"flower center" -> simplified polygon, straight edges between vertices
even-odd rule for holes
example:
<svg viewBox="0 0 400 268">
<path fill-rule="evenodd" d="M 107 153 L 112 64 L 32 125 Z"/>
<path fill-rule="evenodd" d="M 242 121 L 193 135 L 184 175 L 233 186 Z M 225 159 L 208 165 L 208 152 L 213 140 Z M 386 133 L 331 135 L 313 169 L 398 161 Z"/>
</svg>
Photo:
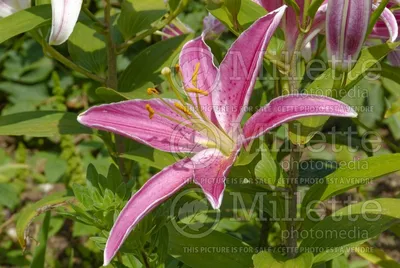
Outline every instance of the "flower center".
<svg viewBox="0 0 400 268">
<path fill-rule="evenodd" d="M 186 101 L 173 82 L 171 69 L 166 67 L 162 71 L 162 75 L 165 76 L 170 87 L 176 96 L 178 101 L 172 104 L 161 97 L 159 91 L 154 88 L 148 88 L 147 93 L 157 98 L 176 114 L 184 119 L 181 121 L 155 110 L 150 104 L 147 104 L 145 108 L 149 113 L 149 118 L 152 119 L 157 115 L 177 124 L 194 130 L 200 134 L 200 137 L 196 137 L 195 142 L 200 145 L 210 148 L 215 148 L 221 151 L 224 155 L 229 156 L 233 151 L 235 147 L 235 142 L 221 127 L 214 124 L 205 114 L 200 104 L 200 96 L 207 96 L 210 94 L 206 91 L 198 88 L 198 75 L 200 68 L 200 63 L 197 63 L 192 77 L 192 81 L 193 88 L 186 88 L 182 82 L 182 86 L 186 95 Z M 180 71 L 179 66 L 175 66 L 180 80 L 183 81 L 182 73 Z M 195 94 L 196 104 L 188 94 L 190 93 Z"/>
</svg>

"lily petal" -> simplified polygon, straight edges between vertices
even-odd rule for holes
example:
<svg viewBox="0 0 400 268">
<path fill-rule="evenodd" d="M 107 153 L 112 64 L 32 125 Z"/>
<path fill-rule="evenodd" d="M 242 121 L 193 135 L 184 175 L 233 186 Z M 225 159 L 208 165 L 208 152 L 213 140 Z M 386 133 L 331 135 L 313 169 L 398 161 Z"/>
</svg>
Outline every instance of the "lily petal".
<svg viewBox="0 0 400 268">
<path fill-rule="evenodd" d="M 276 98 L 253 115 L 246 123 L 243 130 L 246 141 L 249 141 L 258 137 L 278 126 L 290 121 L 304 117 L 313 116 L 326 116 L 349 117 L 357 117 L 357 113 L 349 106 L 342 102 L 329 97 L 303 94 L 297 95 L 289 95 Z"/>
<path fill-rule="evenodd" d="M 400 22 L 400 13 L 398 12 L 392 13 L 391 9 L 385 8 L 380 17 L 381 21 L 378 21 L 373 30 L 370 36 L 370 37 L 377 38 L 381 38 L 388 39 L 392 42 L 394 42 L 398 39 L 399 29 L 398 25 Z M 373 9 L 375 9 L 379 6 L 373 4 Z"/>
<path fill-rule="evenodd" d="M 219 209 L 221 205 L 222 200 L 225 187 L 226 187 L 225 182 L 226 177 L 228 174 L 230 169 L 234 163 L 237 157 L 240 147 L 228 157 L 224 155 L 217 149 L 208 149 L 204 150 L 193 156 L 192 160 L 194 167 L 194 182 L 200 186 L 214 209 Z"/>
<path fill-rule="evenodd" d="M 206 115 L 206 116 L 214 121 L 215 117 L 212 107 L 212 98 L 211 96 L 216 89 L 219 82 L 218 75 L 218 68 L 213 64 L 214 57 L 210 49 L 204 41 L 203 37 L 201 36 L 185 44 L 180 54 L 179 63 L 183 78 L 183 84 L 186 89 L 193 88 L 200 89 L 207 92 L 207 96 L 203 95 L 199 95 L 199 100 L 202 110 Z M 196 93 L 188 93 L 193 102 L 197 104 Z"/>
<path fill-rule="evenodd" d="M 78 121 L 82 124 L 89 127 L 112 132 L 132 139 L 160 150 L 170 152 L 196 152 L 202 149 L 195 142 L 197 133 L 192 129 L 185 126 L 185 119 L 173 111 L 161 101 L 156 98 L 151 100 L 134 100 L 96 106 L 89 109 L 78 117 Z M 182 124 L 177 123 L 155 114 L 151 120 L 149 117 L 149 113 L 145 105 L 149 105 L 154 111 L 168 116 Z M 167 99 L 166 102 L 173 106 L 176 101 Z"/>
<path fill-rule="evenodd" d="M 327 41 L 328 59 L 332 62 L 332 66 L 337 69 L 343 71 L 350 71 L 360 53 L 368 28 L 369 21 L 371 13 L 372 0 L 328 0 L 327 21 L 326 25 L 327 29 Z"/>
<path fill-rule="evenodd" d="M 274 10 L 277 9 L 283 5 L 283 1 L 281 0 L 251 0 L 261 6 L 269 12 Z"/>
<path fill-rule="evenodd" d="M 140 220 L 145 216 L 153 209 L 171 196 L 183 187 L 193 176 L 193 170 L 189 159 L 185 159 L 166 168 L 147 181 L 141 189 L 136 193 L 133 196 L 126 205 L 116 220 L 108 238 L 104 253 L 104 266 L 108 265 L 130 233 Z"/>
<path fill-rule="evenodd" d="M 72 33 L 79 16 L 83 0 L 52 0 L 52 27 L 49 41 L 50 45 L 59 45 L 65 42 L 69 37 Z"/>
<path fill-rule="evenodd" d="M 214 92 L 212 97 L 216 115 L 221 126 L 229 133 L 240 122 L 245 112 L 246 105 L 247 106 L 262 63 L 266 47 L 278 26 L 287 7 L 282 5 L 282 7 L 270 13 L 256 21 L 251 27 L 241 34 L 232 46 L 220 66 L 220 87 Z"/>
<path fill-rule="evenodd" d="M 2 17 L 6 17 L 15 13 L 21 10 L 31 7 L 31 1 L 25 0 L 0 0 L 0 18 Z"/>
<path fill-rule="evenodd" d="M 326 18 L 326 13 L 328 5 L 329 4 L 322 4 L 319 8 L 314 18 L 314 20 L 312 26 L 310 30 L 306 35 L 303 42 L 303 48 L 311 42 L 320 33 L 325 30 Z"/>
</svg>

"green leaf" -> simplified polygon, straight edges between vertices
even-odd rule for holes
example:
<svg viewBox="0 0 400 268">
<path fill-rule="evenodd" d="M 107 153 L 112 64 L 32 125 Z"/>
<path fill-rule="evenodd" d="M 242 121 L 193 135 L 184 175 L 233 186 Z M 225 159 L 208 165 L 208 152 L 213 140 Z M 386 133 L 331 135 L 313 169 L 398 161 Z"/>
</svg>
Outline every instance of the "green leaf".
<svg viewBox="0 0 400 268">
<path fill-rule="evenodd" d="M 238 21 L 240 25 L 244 28 L 248 27 L 252 24 L 259 18 L 267 14 L 264 8 L 255 3 L 250 0 L 242 0 L 241 7 L 238 16 Z M 237 35 L 240 33 L 231 20 L 229 15 L 224 7 L 218 7 L 213 8 L 209 5 L 209 11 L 219 20 L 228 27 L 231 31 Z"/>
<path fill-rule="evenodd" d="M 359 247 L 355 248 L 355 251 L 358 255 L 367 260 L 371 263 L 383 268 L 400 268 L 400 264 L 394 260 L 382 250 L 376 248 L 372 248 L 372 253 L 371 250 L 371 246 L 365 243 L 365 244 L 359 246 Z"/>
<path fill-rule="evenodd" d="M 25 135 L 32 137 L 49 137 L 62 134 L 80 134 L 85 133 L 89 134 L 92 133 L 90 129 L 83 126 L 78 123 L 76 115 L 68 112 L 46 111 L 34 111 L 32 112 L 24 112 L 0 117 L 0 135 L 20 136 Z"/>
<path fill-rule="evenodd" d="M 51 212 L 47 211 L 44 218 L 43 223 L 40 230 L 39 237 L 39 244 L 36 248 L 33 257 L 30 267 L 33 268 L 40 268 L 40 267 L 44 268 L 45 266 L 45 259 L 46 255 L 47 243 L 50 226 Z"/>
<path fill-rule="evenodd" d="M 307 235 L 301 243 L 299 248 L 300 252 L 313 252 L 315 256 L 314 263 L 325 262 L 343 254 L 349 249 L 357 246 L 387 230 L 390 226 L 400 221 L 400 200 L 396 199 L 382 198 L 358 203 L 339 210 L 324 219 L 309 230 L 307 230 Z M 318 235 L 324 237 L 316 238 L 317 233 Z"/>
<path fill-rule="evenodd" d="M 96 93 L 101 99 L 107 103 L 118 102 L 126 100 L 129 100 L 129 98 L 121 93 L 114 90 L 114 89 L 103 87 L 101 87 L 96 89 Z"/>
<path fill-rule="evenodd" d="M 193 38 L 193 35 L 184 35 L 165 40 L 166 41 L 159 42 L 151 46 L 144 50 L 133 59 L 131 63 L 122 74 L 119 81 L 119 91 L 124 93 L 122 94 L 130 98 L 149 98 L 149 97 L 145 89 L 148 87 L 148 83 L 151 82 L 158 84 L 162 82 L 161 72 L 162 68 L 170 66 L 175 66 L 175 62 L 172 60 L 177 60 L 177 56 L 184 44 L 188 41 Z"/>
<path fill-rule="evenodd" d="M 68 49 L 71 56 L 74 62 L 88 70 L 92 71 L 97 74 L 102 74 L 105 72 L 107 64 L 107 59 L 106 44 L 104 40 L 104 35 L 98 33 L 93 29 L 89 27 L 82 23 L 78 22 L 75 26 L 74 30 L 72 34 L 68 40 Z"/>
<path fill-rule="evenodd" d="M 229 235 L 217 231 L 213 231 L 205 237 L 194 239 L 189 238 L 178 231 L 171 224 L 168 225 L 169 241 L 169 254 L 189 266 L 194 268 L 213 267 L 245 268 L 253 266 L 251 260 L 253 249 L 252 247 L 237 239 Z M 227 249 L 227 251 L 222 254 L 218 254 L 216 253 L 210 254 L 207 250 L 218 249 Z M 206 249 L 203 253 L 201 249 Z"/>
<path fill-rule="evenodd" d="M 119 155 L 122 159 L 123 158 L 136 161 L 142 164 L 150 166 L 156 168 L 160 170 L 176 162 L 177 160 L 173 155 L 169 153 L 156 150 L 148 146 L 144 145 L 138 145 L 138 148 L 126 153 Z"/>
<path fill-rule="evenodd" d="M 258 181 L 261 181 L 269 185 L 280 187 L 285 187 L 285 179 L 286 175 L 279 164 L 273 158 L 267 145 L 263 144 L 261 147 L 261 159 L 258 163 L 255 168 L 255 174 Z"/>
<path fill-rule="evenodd" d="M 35 218 L 43 213 L 51 210 L 57 207 L 66 205 L 73 200 L 73 197 L 65 197 L 65 192 L 58 192 L 60 193 L 53 194 L 46 197 L 35 203 L 24 208 L 18 215 L 16 226 L 17 237 L 20 244 L 24 250 L 26 246 L 26 239 L 28 235 L 29 226 Z"/>
<path fill-rule="evenodd" d="M 121 5 L 121 14 L 118 21 L 118 26 L 126 41 L 138 33 L 142 31 L 151 27 L 151 24 L 161 18 L 166 12 L 165 5 L 163 1 L 155 0 L 149 0 L 145 1 L 141 0 L 125 0 Z"/>
<path fill-rule="evenodd" d="M 375 65 L 383 59 L 392 51 L 400 45 L 400 41 L 396 43 L 387 43 L 367 48 L 362 51 L 359 59 L 353 69 L 349 72 L 345 88 L 340 91 L 347 92 L 363 79 L 368 71 L 371 71 Z M 321 117 L 311 117 L 298 120 L 292 123 L 291 125 L 298 125 L 297 129 L 292 128 L 291 126 L 289 136 L 291 141 L 297 144 L 306 144 L 314 135 L 325 124 L 329 117 L 323 116 Z M 334 70 L 328 69 L 304 90 L 309 94 L 315 94 L 328 96 L 332 96 L 332 90 L 334 86 Z M 340 94 L 343 96 L 346 94 Z"/>
<path fill-rule="evenodd" d="M 400 154 L 392 154 L 390 155 L 385 155 L 373 157 L 358 161 L 354 163 L 355 168 L 351 166 L 345 166 L 340 168 L 326 177 L 324 183 L 317 184 L 311 187 L 304 197 L 302 204 L 302 208 L 304 209 L 313 201 L 318 200 L 322 201 L 351 189 L 368 183 L 375 179 L 379 178 L 383 176 L 400 170 Z"/>
<path fill-rule="evenodd" d="M 0 20 L 0 44 L 7 40 L 19 34 L 27 32 L 40 26 L 50 24 L 52 11 L 50 5 L 40 5 L 28 9 L 22 10 L 7 17 Z"/>
<path fill-rule="evenodd" d="M 263 251 L 253 256 L 254 268 L 263 268 L 267 267 L 280 268 L 311 268 L 313 263 L 313 253 L 306 253 L 301 255 L 294 259 L 288 259 L 280 255 L 264 251 Z"/>
<path fill-rule="evenodd" d="M 11 209 L 13 209 L 18 205 L 20 201 L 19 199 L 19 195 L 15 188 L 10 185 L 11 184 L 0 183 L 0 205 L 6 206 L 7 207 Z"/>
</svg>

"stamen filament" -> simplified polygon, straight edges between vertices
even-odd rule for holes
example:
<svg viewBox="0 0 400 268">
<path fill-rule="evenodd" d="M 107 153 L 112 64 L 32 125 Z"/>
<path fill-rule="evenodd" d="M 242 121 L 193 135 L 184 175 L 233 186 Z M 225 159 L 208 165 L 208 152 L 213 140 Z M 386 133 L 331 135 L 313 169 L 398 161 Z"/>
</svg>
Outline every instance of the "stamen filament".
<svg viewBox="0 0 400 268">
<path fill-rule="evenodd" d="M 171 71 L 171 69 L 167 67 L 165 67 L 162 71 L 162 75 L 164 75 L 166 77 L 169 84 L 171 88 L 177 97 L 179 101 L 180 101 L 182 105 L 186 107 L 187 106 L 185 101 L 181 95 L 179 91 L 175 86 L 172 80 Z"/>
</svg>

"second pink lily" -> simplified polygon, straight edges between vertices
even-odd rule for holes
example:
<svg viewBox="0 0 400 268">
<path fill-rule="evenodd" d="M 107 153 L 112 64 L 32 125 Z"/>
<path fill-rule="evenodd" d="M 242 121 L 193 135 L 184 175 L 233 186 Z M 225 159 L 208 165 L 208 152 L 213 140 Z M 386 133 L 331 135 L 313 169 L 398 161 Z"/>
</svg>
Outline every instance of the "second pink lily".
<svg viewBox="0 0 400 268">
<path fill-rule="evenodd" d="M 156 100 L 134 100 L 94 107 L 79 116 L 79 123 L 94 128 L 109 131 L 128 137 L 162 151 L 191 153 L 195 153 L 164 169 L 147 181 L 143 187 L 133 195 L 120 214 L 109 235 L 104 254 L 104 264 L 107 265 L 115 255 L 131 231 L 145 215 L 178 191 L 192 180 L 201 187 L 214 209 L 221 207 L 226 178 L 240 150 L 244 144 L 262 135 L 268 131 L 288 121 L 312 115 L 322 115 L 346 117 L 358 116 L 350 107 L 341 102 L 330 98 L 310 95 L 294 95 L 277 98 L 254 114 L 242 128 L 240 124 L 245 113 L 261 66 L 266 47 L 279 24 L 287 6 L 283 6 L 258 20 L 237 39 L 218 68 L 214 64 L 213 56 L 202 36 L 187 43 L 182 50 L 179 63 L 180 75 L 186 97 L 182 96 L 174 84 L 170 83 L 177 96 L 177 100 L 160 98 L 156 89 L 149 89 L 148 93 L 156 95 Z M 172 79 L 170 68 L 165 68 L 163 73 L 171 83 Z"/>
</svg>

